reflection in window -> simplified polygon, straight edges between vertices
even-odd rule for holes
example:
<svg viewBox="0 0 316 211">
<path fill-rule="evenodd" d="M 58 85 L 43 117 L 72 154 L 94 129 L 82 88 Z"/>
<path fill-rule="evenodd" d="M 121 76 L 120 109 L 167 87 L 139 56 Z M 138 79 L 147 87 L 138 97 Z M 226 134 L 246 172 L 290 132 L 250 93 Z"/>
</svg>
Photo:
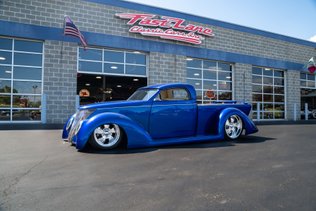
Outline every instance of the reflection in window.
<svg viewBox="0 0 316 211">
<path fill-rule="evenodd" d="M 187 67 L 196 68 L 202 68 L 202 60 L 195 59 L 189 58 L 187 58 Z"/>
<path fill-rule="evenodd" d="M 203 78 L 206 79 L 216 80 L 217 76 L 217 71 L 215 70 L 204 70 L 203 73 Z"/>
<path fill-rule="evenodd" d="M 104 63 L 104 71 L 105 73 L 118 74 L 124 74 L 124 65 L 120 64 Z"/>
<path fill-rule="evenodd" d="M 92 62 L 84 61 L 80 61 L 79 64 L 79 71 L 90 72 L 102 72 L 102 63 L 100 62 Z"/>
<path fill-rule="evenodd" d="M 11 111 L 10 109 L 0 109 L 0 121 L 10 121 Z"/>
<path fill-rule="evenodd" d="M 209 103 L 213 100 L 232 100 L 232 64 L 215 61 L 197 59 L 191 58 L 187 58 L 187 73 L 186 78 L 188 83 L 195 87 L 197 94 L 198 98 L 197 103 Z M 208 91 L 212 91 L 213 93 L 212 98 L 207 97 L 205 93 Z"/>
<path fill-rule="evenodd" d="M 126 73 L 132 75 L 146 75 L 146 66 L 140 66 L 130 65 L 126 65 Z"/>
<path fill-rule="evenodd" d="M 85 50 L 81 48 L 79 48 L 79 59 L 86 60 L 94 60 L 98 61 L 102 60 L 102 50 L 94 49 L 87 49 Z"/>
<path fill-rule="evenodd" d="M 41 119 L 41 111 L 39 110 L 17 110 L 15 108 L 12 112 L 12 120 L 15 121 L 40 121 Z"/>
<path fill-rule="evenodd" d="M 301 88 L 310 88 L 315 89 L 316 87 L 316 83 L 315 76 L 314 74 L 306 73 L 301 73 L 300 76 L 300 84 Z"/>
<path fill-rule="evenodd" d="M 42 66 L 42 56 L 41 54 L 37 54 L 19 53 L 14 53 L 14 64 L 17 65 L 34 66 Z"/>
<path fill-rule="evenodd" d="M 13 87 L 14 93 L 33 94 L 41 94 L 41 82 L 23 81 L 14 81 L 13 83 Z"/>
<path fill-rule="evenodd" d="M 201 79 L 202 77 L 202 70 L 197 69 L 187 68 L 187 77 L 190 78 L 194 78 Z"/>
<path fill-rule="evenodd" d="M 15 51 L 20 51 L 33 52 L 42 53 L 42 42 L 38 42 L 23 40 L 15 40 L 15 44 L 14 45 Z"/>
<path fill-rule="evenodd" d="M 110 51 L 104 50 L 104 61 L 111 62 L 124 63 L 124 52 Z"/>
<path fill-rule="evenodd" d="M 168 89 L 160 91 L 159 95 L 159 99 L 165 101 L 170 101 L 185 100 L 189 100 L 190 98 L 189 94 L 185 89 L 179 88 L 170 88 L 172 89 Z"/>
<path fill-rule="evenodd" d="M 0 93 L 11 93 L 11 80 L 1 80 L 0 78 Z"/>
<path fill-rule="evenodd" d="M 11 67 L 9 66 L 4 66 L 0 65 L 0 80 L 1 78 L 4 79 L 11 79 L 11 72 L 12 74 Z"/>
<path fill-rule="evenodd" d="M 133 64 L 138 64 L 145 65 L 146 63 L 146 58 L 141 54 L 130 53 L 126 53 L 126 63 Z"/>
<path fill-rule="evenodd" d="M 0 59 L 1 57 L 0 62 L 0 64 L 11 64 L 12 62 L 12 52 L 1 51 L 0 49 Z"/>
<path fill-rule="evenodd" d="M 258 114 L 257 109 L 259 110 L 259 119 L 284 119 L 285 108 L 284 103 L 285 105 L 284 88 L 284 71 L 271 68 L 253 67 L 252 72 L 252 98 L 253 106 L 252 104 L 253 114 L 253 118 L 256 119 Z M 257 103 L 259 103 L 259 108 L 258 108 Z"/>
<path fill-rule="evenodd" d="M 42 78 L 42 69 L 40 68 L 22 67 L 14 67 L 14 79 L 22 79 L 37 80 L 41 80 Z"/>
<path fill-rule="evenodd" d="M 37 96 L 33 95 L 34 96 L 26 95 L 15 95 L 17 96 L 13 96 L 13 107 L 22 108 L 40 108 L 41 104 L 41 96 Z"/>
<path fill-rule="evenodd" d="M 41 121 L 41 109 L 42 87 L 42 63 L 43 43 L 34 41 L 6 38 L 0 38 L 0 62 L 0 121 Z M 12 51 L 14 45 L 15 54 Z M 12 60 L 12 53 L 14 58 Z"/>
<path fill-rule="evenodd" d="M 11 103 L 11 95 L 0 95 L 0 108 L 7 107 L 7 108 L 10 107 Z"/>
<path fill-rule="evenodd" d="M 90 48 L 85 51 L 81 48 L 79 48 L 79 66 L 78 71 L 84 73 L 91 72 L 107 74 L 112 75 L 118 75 L 141 76 L 147 76 L 146 70 L 147 70 L 146 60 L 146 56 L 144 53 L 113 50 L 103 49 Z"/>
<path fill-rule="evenodd" d="M 12 39 L 2 38 L 0 36 L 0 50 L 12 50 Z"/>
</svg>

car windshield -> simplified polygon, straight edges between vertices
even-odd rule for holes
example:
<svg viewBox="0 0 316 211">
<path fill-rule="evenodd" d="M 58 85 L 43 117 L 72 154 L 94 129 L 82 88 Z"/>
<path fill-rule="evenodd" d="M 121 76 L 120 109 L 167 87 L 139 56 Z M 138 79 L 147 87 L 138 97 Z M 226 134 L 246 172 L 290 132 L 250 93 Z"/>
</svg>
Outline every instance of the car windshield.
<svg viewBox="0 0 316 211">
<path fill-rule="evenodd" d="M 158 89 L 140 89 L 138 90 L 130 96 L 127 100 L 130 101 L 136 100 L 147 101 L 154 95 L 157 93 Z"/>
</svg>

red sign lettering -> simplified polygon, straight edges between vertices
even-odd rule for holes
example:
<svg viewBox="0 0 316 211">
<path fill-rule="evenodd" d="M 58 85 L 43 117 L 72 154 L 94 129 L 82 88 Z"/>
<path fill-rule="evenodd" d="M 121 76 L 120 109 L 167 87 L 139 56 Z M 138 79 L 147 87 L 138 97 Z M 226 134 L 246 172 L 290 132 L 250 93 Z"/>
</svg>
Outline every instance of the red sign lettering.
<svg viewBox="0 0 316 211">
<path fill-rule="evenodd" d="M 179 41 L 194 44 L 201 44 L 204 39 L 204 35 L 210 37 L 214 36 L 212 29 L 206 27 L 190 24 L 184 25 L 185 19 L 164 16 L 160 17 L 160 18 L 153 14 L 144 14 L 124 13 L 120 13 L 115 15 L 120 18 L 129 20 L 126 24 L 133 26 L 129 30 L 129 32 L 134 33 L 138 33 L 144 36 L 161 37 L 159 38 Z"/>
</svg>

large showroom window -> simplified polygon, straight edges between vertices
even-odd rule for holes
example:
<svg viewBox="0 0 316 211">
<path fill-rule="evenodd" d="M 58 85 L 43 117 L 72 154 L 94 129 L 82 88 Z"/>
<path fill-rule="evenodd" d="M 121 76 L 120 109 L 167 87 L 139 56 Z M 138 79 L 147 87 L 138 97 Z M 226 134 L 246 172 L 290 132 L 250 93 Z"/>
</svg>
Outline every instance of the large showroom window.
<svg viewBox="0 0 316 211">
<path fill-rule="evenodd" d="M 213 100 L 232 100 L 232 69 L 233 65 L 232 64 L 215 61 L 187 58 L 187 82 L 195 87 L 197 93 L 197 97 L 198 103 L 209 103 Z"/>
<path fill-rule="evenodd" d="M 284 81 L 284 71 L 282 70 L 269 68 L 257 67 L 252 67 L 252 98 L 253 108 L 252 106 L 253 112 L 253 119 L 257 119 L 259 117 L 259 119 L 285 119 L 285 97 L 284 86 L 285 88 Z M 258 108 L 257 106 L 259 102 L 259 115 L 257 112 Z"/>
<path fill-rule="evenodd" d="M 41 121 L 41 107 L 42 87 L 43 53 L 43 42 L 27 40 L 6 38 L 0 36 L 0 122 L 33 121 Z"/>
<path fill-rule="evenodd" d="M 147 69 L 146 54 L 138 51 L 115 50 L 99 48 L 89 48 L 85 50 L 83 48 L 79 48 L 78 53 L 78 63 L 77 86 L 77 92 L 80 97 L 80 105 L 106 101 L 125 100 L 137 89 L 147 85 Z"/>
<path fill-rule="evenodd" d="M 135 76 L 146 77 L 147 72 L 146 69 L 146 54 L 136 51 L 125 51 L 113 50 L 105 49 L 91 48 L 84 50 L 83 48 L 79 48 L 78 61 L 78 72 L 86 73 L 101 74 L 112 75 L 116 75 Z"/>
<path fill-rule="evenodd" d="M 307 106 L 308 112 L 307 110 L 308 119 L 316 119 L 316 78 L 314 74 L 306 73 L 301 73 L 300 76 L 301 99 L 301 109 L 302 113 L 301 117 L 304 118 L 305 118 L 305 104 L 307 104 Z"/>
</svg>

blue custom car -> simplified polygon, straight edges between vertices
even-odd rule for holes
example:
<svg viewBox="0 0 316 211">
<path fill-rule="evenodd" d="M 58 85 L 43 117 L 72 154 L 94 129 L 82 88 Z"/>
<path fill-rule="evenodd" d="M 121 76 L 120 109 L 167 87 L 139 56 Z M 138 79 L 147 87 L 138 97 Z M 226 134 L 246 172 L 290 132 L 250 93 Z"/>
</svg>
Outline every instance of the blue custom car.
<svg viewBox="0 0 316 211">
<path fill-rule="evenodd" d="M 233 140 L 239 138 L 243 131 L 247 134 L 255 133 L 259 130 L 248 117 L 251 107 L 250 105 L 245 103 L 239 104 L 234 101 L 218 101 L 208 104 L 198 105 L 196 101 L 196 93 L 194 87 L 188 84 L 163 84 L 144 87 L 139 89 L 126 101 L 109 102 L 92 104 L 83 106 L 73 115 L 69 119 L 65 125 L 62 137 L 75 145 L 78 150 L 83 150 L 87 143 L 95 147 L 101 149 L 111 149 L 116 147 L 124 142 L 128 148 L 133 148 L 152 147 L 166 145 L 207 141 L 212 140 L 229 139 Z"/>
</svg>

